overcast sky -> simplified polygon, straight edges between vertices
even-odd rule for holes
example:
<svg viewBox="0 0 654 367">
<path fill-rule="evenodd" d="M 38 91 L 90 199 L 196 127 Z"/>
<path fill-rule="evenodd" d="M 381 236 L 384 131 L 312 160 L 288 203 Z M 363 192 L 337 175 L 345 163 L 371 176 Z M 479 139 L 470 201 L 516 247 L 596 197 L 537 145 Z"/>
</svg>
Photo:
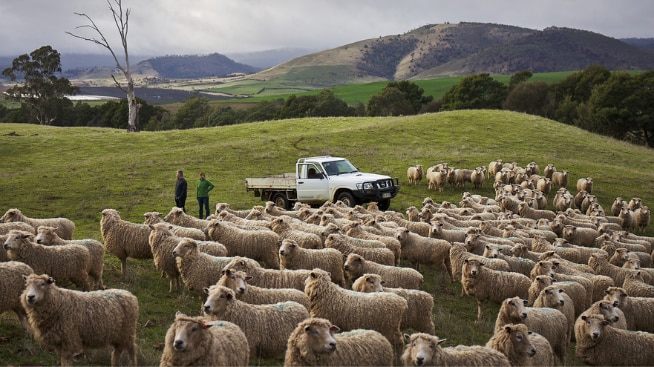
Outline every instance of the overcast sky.
<svg viewBox="0 0 654 367">
<path fill-rule="evenodd" d="M 551 26 L 566 27 L 591 31 L 615 38 L 654 38 L 654 1 L 646 0 L 361 0 L 123 0 L 123 8 L 131 10 L 129 25 L 128 46 L 130 54 L 153 56 L 249 52 L 285 48 L 302 48 L 314 50 L 323 50 L 370 38 L 403 33 L 427 24 L 469 22 L 495 23 L 541 30 Z M 94 35 L 76 27 L 87 23 L 86 19 L 74 13 L 84 13 L 92 18 L 116 50 L 121 50 L 116 29 L 106 0 L 1 0 L 0 5 L 0 56 L 16 56 L 30 52 L 44 45 L 50 45 L 61 53 L 108 53 L 103 47 L 66 35 L 66 31 L 89 36 Z"/>
</svg>

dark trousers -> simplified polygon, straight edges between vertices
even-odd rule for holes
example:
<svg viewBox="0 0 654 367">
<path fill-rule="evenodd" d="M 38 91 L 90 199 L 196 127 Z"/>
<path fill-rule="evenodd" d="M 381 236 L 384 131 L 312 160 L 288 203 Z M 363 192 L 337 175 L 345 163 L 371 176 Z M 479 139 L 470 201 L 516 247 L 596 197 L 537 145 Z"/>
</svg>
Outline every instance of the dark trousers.
<svg viewBox="0 0 654 367">
<path fill-rule="evenodd" d="M 186 212 L 185 207 L 185 205 L 186 197 L 182 197 L 178 198 L 175 198 L 175 203 L 176 207 L 182 208 L 184 212 Z"/>
<path fill-rule="evenodd" d="M 211 214 L 209 210 L 209 197 L 198 197 L 197 200 L 198 200 L 199 208 L 199 217 L 200 219 L 204 219 Z M 203 209 L 204 208 L 206 213 L 203 216 Z"/>
</svg>

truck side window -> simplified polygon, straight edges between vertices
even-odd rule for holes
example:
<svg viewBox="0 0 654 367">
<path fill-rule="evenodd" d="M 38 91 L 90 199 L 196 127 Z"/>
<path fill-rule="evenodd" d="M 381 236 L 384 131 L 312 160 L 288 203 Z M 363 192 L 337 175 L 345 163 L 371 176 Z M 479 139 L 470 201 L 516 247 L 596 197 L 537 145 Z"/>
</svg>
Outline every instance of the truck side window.
<svg viewBox="0 0 654 367">
<path fill-rule="evenodd" d="M 308 170 L 308 178 L 311 179 L 319 178 L 318 174 L 316 172 L 315 168 L 311 167 Z"/>
</svg>

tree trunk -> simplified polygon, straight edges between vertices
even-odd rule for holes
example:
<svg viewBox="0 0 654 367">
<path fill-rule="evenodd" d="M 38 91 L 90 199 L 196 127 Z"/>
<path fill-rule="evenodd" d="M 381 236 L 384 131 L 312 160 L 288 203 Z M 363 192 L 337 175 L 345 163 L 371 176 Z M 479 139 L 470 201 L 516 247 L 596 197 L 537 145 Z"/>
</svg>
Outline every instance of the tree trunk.
<svg viewBox="0 0 654 367">
<path fill-rule="evenodd" d="M 136 132 L 140 131 L 138 118 L 139 112 L 138 114 L 139 105 L 137 102 L 134 90 L 133 80 L 129 80 L 128 83 L 127 93 L 128 107 L 128 132 Z"/>
</svg>

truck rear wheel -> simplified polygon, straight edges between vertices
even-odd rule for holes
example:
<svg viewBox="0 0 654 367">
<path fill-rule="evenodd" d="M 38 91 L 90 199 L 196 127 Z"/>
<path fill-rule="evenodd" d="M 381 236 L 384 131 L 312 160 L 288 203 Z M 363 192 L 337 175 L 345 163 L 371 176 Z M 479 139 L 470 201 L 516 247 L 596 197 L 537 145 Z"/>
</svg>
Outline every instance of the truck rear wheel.
<svg viewBox="0 0 654 367">
<path fill-rule="evenodd" d="M 357 204 L 356 203 L 354 196 L 349 192 L 348 191 L 344 191 L 344 192 L 339 193 L 336 199 L 342 202 L 349 207 L 353 207 Z"/>
<path fill-rule="evenodd" d="M 279 193 L 274 194 L 272 198 L 272 200 L 276 206 L 282 208 L 286 210 L 290 209 L 289 205 L 290 205 L 288 200 L 285 194 L 283 193 L 277 192 Z"/>
</svg>

